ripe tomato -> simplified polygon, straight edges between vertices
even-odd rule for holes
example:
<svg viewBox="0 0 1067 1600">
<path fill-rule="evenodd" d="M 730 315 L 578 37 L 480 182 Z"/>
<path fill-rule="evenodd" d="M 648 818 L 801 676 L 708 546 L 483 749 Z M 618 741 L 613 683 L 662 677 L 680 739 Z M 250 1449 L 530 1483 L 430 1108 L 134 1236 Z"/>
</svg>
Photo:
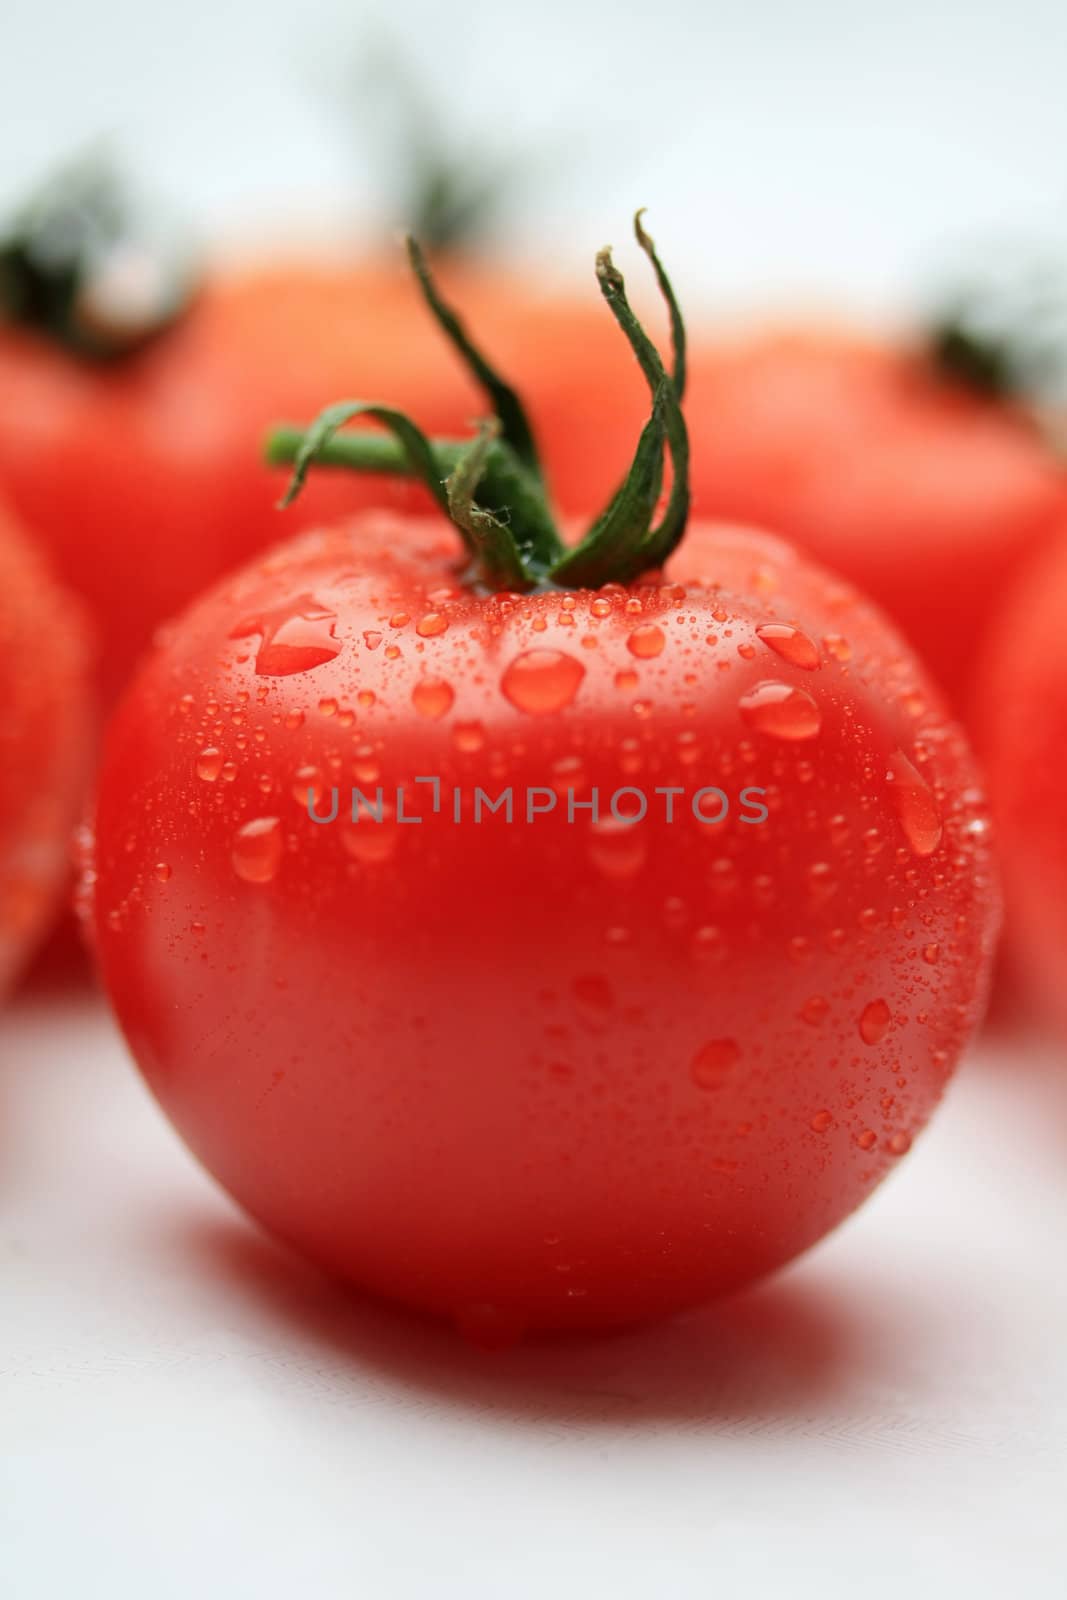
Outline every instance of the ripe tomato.
<svg viewBox="0 0 1067 1600">
<path fill-rule="evenodd" d="M 60 317 L 51 280 L 33 278 L 25 320 L 4 322 L 0 291 L 0 487 L 47 546 L 63 579 L 83 597 L 100 628 L 102 697 L 112 702 L 157 625 L 225 571 L 278 537 L 275 504 L 285 481 L 263 472 L 260 450 L 268 425 L 317 411 L 324 395 L 358 389 L 415 409 L 434 433 L 463 432 L 480 405 L 478 387 L 462 372 L 437 329 L 413 311 L 418 297 L 400 261 L 297 260 L 211 275 L 179 314 L 166 297 L 151 336 L 120 324 L 111 343 L 84 345 L 66 302 Z M 454 259 L 447 277 L 464 301 L 479 307 L 481 327 L 503 361 L 522 368 L 561 503 L 584 511 L 610 491 L 641 417 L 640 394 L 609 322 L 598 308 L 548 294 L 532 305 L 530 290 L 498 271 Z M 322 473 L 295 514 L 307 526 L 360 505 L 429 506 L 422 487 L 378 479 L 339 482 Z M 605 397 L 598 416 L 585 409 L 576 366 L 560 354 L 577 350 L 599 372 Z M 113 269 L 82 241 L 90 259 L 75 258 L 87 295 Z M 77 214 L 80 227 L 105 201 L 90 195 Z M 54 204 L 70 207 L 62 189 Z"/>
<path fill-rule="evenodd" d="M 0 507 L 0 775 L 0 994 L 6 993 L 42 935 L 69 871 L 66 843 L 81 799 L 90 731 L 87 658 L 81 613 L 56 583 L 8 511 Z"/>
<path fill-rule="evenodd" d="M 538 581 L 536 466 L 522 418 L 500 397 L 499 420 L 450 471 L 446 500 L 478 575 L 458 573 L 447 521 L 378 511 L 288 542 L 213 589 L 169 630 L 122 703 L 107 737 L 96 812 L 96 931 L 103 978 L 138 1064 L 191 1148 L 255 1217 L 318 1262 L 372 1290 L 449 1317 L 486 1343 L 529 1329 L 605 1327 L 693 1303 L 764 1273 L 815 1241 L 868 1195 L 924 1125 L 981 1011 L 997 911 L 980 795 L 965 742 L 899 637 L 866 601 L 767 535 L 698 524 L 660 577 L 638 575 L 684 528 L 686 440 L 673 384 L 625 305 L 621 280 L 603 257 L 600 284 L 645 369 L 656 405 L 626 485 L 592 543 L 555 552 Z M 666 438 L 675 470 L 664 523 L 650 528 Z M 490 515 L 502 462 L 519 486 L 507 523 Z M 577 571 L 639 576 L 568 588 L 561 578 Z M 304 454 L 325 449 L 340 410 L 312 430 Z M 509 552 L 519 551 L 517 582 L 494 589 Z"/>
<path fill-rule="evenodd" d="M 1044 1001 L 1049 1013 L 1067 1024 L 1062 976 L 1067 940 L 1067 836 L 1065 832 L 1062 752 L 1067 735 L 1067 643 L 1063 630 L 1064 605 L 1067 601 L 1067 547 L 1061 541 L 1037 556 L 1017 583 L 996 624 L 982 667 L 978 700 L 984 715 L 977 733 L 989 776 L 1003 862 L 1012 956 L 1016 976 Z"/>
<path fill-rule="evenodd" d="M 1000 403 L 942 376 L 923 352 L 828 330 L 757 334 L 705 352 L 694 364 L 689 411 L 690 429 L 699 441 L 694 472 L 694 504 L 703 516 L 735 518 L 772 527 L 861 587 L 886 609 L 924 660 L 960 714 L 969 709 L 977 653 L 1007 583 L 1051 531 L 1067 522 L 1064 473 L 1031 425 Z"/>
</svg>

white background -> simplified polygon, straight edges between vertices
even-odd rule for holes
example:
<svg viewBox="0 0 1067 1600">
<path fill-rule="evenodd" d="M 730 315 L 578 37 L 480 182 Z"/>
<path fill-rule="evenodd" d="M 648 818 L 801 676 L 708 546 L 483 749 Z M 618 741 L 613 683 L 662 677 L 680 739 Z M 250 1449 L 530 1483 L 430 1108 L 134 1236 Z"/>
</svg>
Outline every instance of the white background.
<svg viewBox="0 0 1067 1600">
<path fill-rule="evenodd" d="M 967 1064 L 934 1128 L 870 1205 L 807 1260 L 735 1303 L 620 1339 L 480 1356 L 435 1329 L 340 1293 L 260 1238 L 194 1168 L 145 1096 L 103 1014 L 39 997 L 5 1017 L 0 1034 L 0 1592 L 14 1600 L 336 1597 L 659 1597 L 926 1594 L 1063 1596 L 1067 1579 L 1063 1502 L 1067 1467 L 1067 1069 L 1053 1051 L 1002 1042 Z M 490 150 L 546 151 L 536 186 L 514 205 L 508 239 L 549 272 L 584 270 L 595 246 L 625 237 L 633 204 L 645 202 L 687 298 L 722 309 L 799 297 L 880 314 L 902 310 L 932 264 L 993 234 L 1062 235 L 1067 176 L 1067 10 L 1057 2 L 865 5 L 853 0 L 581 7 L 550 0 L 451 7 L 408 0 L 390 34 L 411 50 L 461 137 Z M 382 234 L 382 186 L 365 167 L 375 142 L 343 112 L 346 65 L 378 13 L 336 0 L 217 0 L 211 4 L 3 0 L 0 15 L 0 201 L 94 132 L 109 131 L 212 239 L 283 233 L 291 218 Z"/>
</svg>

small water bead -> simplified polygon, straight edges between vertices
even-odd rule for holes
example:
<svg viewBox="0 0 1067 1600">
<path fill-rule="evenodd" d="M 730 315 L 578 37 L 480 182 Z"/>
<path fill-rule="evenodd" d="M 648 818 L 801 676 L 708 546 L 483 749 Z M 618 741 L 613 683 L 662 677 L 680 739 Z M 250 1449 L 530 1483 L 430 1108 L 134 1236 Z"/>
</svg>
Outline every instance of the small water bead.
<svg viewBox="0 0 1067 1600">
<path fill-rule="evenodd" d="M 624 669 L 615 674 L 614 682 L 617 689 L 624 693 L 631 692 L 637 688 L 640 681 L 638 673 L 632 669 Z"/>
<path fill-rule="evenodd" d="M 397 612 L 390 616 L 389 621 L 389 625 L 396 629 L 404 628 L 410 619 L 409 614 L 402 612 Z"/>
<path fill-rule="evenodd" d="M 833 1115 L 828 1109 L 822 1109 L 811 1118 L 810 1125 L 812 1131 L 821 1134 L 827 1132 L 833 1125 L 834 1120 Z"/>
<path fill-rule="evenodd" d="M 764 623 L 756 628 L 757 637 L 770 649 L 794 666 L 809 671 L 817 669 L 821 664 L 818 649 L 813 640 L 797 626 L 783 623 Z"/>
<path fill-rule="evenodd" d="M 154 869 L 157 880 L 162 883 L 166 883 L 172 877 L 172 870 L 168 863 L 162 862 L 157 862 Z"/>
<path fill-rule="evenodd" d="M 532 715 L 553 714 L 563 709 L 573 701 L 585 672 L 585 667 L 573 657 L 563 652 L 549 649 L 535 649 L 521 653 L 506 668 L 501 680 L 501 690 L 510 703 L 520 710 Z"/>
<path fill-rule="evenodd" d="M 377 630 L 365 630 L 363 634 L 364 643 L 369 650 L 376 650 L 381 643 L 382 633 Z"/>
<path fill-rule="evenodd" d="M 441 612 L 428 612 L 416 623 L 416 633 L 421 637 L 436 637 L 446 632 L 449 625 L 448 620 Z"/>
<path fill-rule="evenodd" d="M 899 1132 L 892 1135 L 887 1142 L 887 1149 L 893 1156 L 902 1156 L 910 1150 L 912 1141 L 910 1135 L 904 1132 Z"/>
<path fill-rule="evenodd" d="M 655 624 L 645 624 L 634 629 L 627 638 L 627 647 L 631 654 L 640 659 L 650 659 L 662 654 L 666 641 L 666 637 L 662 629 Z"/>
<path fill-rule="evenodd" d="M 593 615 L 599 618 L 609 616 L 612 612 L 613 608 L 609 599 L 597 596 L 591 603 L 590 610 Z"/>
<path fill-rule="evenodd" d="M 830 1009 L 829 1002 L 822 996 L 816 995 L 808 998 L 801 1008 L 800 1015 L 803 1021 L 814 1027 L 821 1026 L 828 1014 Z"/>
<path fill-rule="evenodd" d="M 411 697 L 415 711 L 421 716 L 431 720 L 437 720 L 446 715 L 454 703 L 455 695 L 451 684 L 444 679 L 436 678 L 425 678 L 419 680 L 413 687 Z"/>
<path fill-rule="evenodd" d="M 690 1074 L 697 1087 L 705 1091 L 716 1091 L 723 1088 L 732 1070 L 740 1058 L 741 1053 L 737 1042 L 731 1038 L 719 1038 L 708 1041 L 700 1048 L 691 1062 Z"/>
<path fill-rule="evenodd" d="M 276 875 L 283 853 L 282 821 L 276 817 L 260 817 L 245 824 L 235 833 L 231 853 L 232 865 L 238 877 L 249 884 L 263 884 L 271 881 Z"/>
<path fill-rule="evenodd" d="M 337 713 L 338 707 L 338 701 L 331 697 L 321 698 L 318 704 L 318 709 L 321 715 L 325 717 L 332 717 Z"/>
<path fill-rule="evenodd" d="M 473 753 L 483 749 L 485 742 L 485 730 L 480 722 L 472 720 L 456 723 L 453 730 L 453 742 L 456 748 L 465 753 Z"/>
<path fill-rule="evenodd" d="M 255 671 L 259 676 L 281 677 L 311 670 L 336 658 L 342 648 L 334 636 L 336 613 L 309 595 L 302 595 L 295 600 L 244 619 L 231 630 L 230 639 L 238 639 L 258 634 L 261 642 L 255 658 Z"/>
<path fill-rule="evenodd" d="M 647 853 L 645 831 L 637 824 L 621 822 L 610 816 L 591 824 L 590 829 L 589 855 L 595 866 L 607 877 L 613 879 L 625 879 L 637 873 L 644 864 Z"/>
<path fill-rule="evenodd" d="M 942 837 L 942 823 L 934 794 L 913 765 L 901 751 L 896 751 L 887 762 L 886 779 L 890 786 L 898 818 L 904 834 L 913 853 L 921 857 L 929 856 L 938 848 Z"/>
<path fill-rule="evenodd" d="M 237 776 L 237 765 L 232 761 L 223 762 L 219 775 L 223 782 L 230 783 L 234 782 Z"/>
<path fill-rule="evenodd" d="M 940 948 L 938 944 L 928 944 L 923 948 L 922 955 L 923 961 L 929 965 L 936 965 L 940 957 Z"/>
<path fill-rule="evenodd" d="M 865 1151 L 871 1151 L 877 1142 L 877 1135 L 872 1129 L 866 1129 L 855 1135 L 855 1141 L 859 1148 Z"/>
<path fill-rule="evenodd" d="M 742 716 L 749 725 L 765 735 L 788 741 L 800 741 L 814 738 L 820 731 L 822 723 L 821 711 L 813 697 L 806 690 L 776 681 L 768 680 L 760 683 L 740 698 L 739 706 Z"/>
<path fill-rule="evenodd" d="M 880 1042 L 890 1027 L 892 1016 L 889 1006 L 884 999 L 876 999 L 865 1006 L 859 1018 L 859 1032 L 864 1042 L 869 1045 L 874 1045 Z"/>
<path fill-rule="evenodd" d="M 294 800 L 302 807 L 317 806 L 323 796 L 324 784 L 321 771 L 313 765 L 306 765 L 297 769 L 292 781 L 291 792 Z"/>
<path fill-rule="evenodd" d="M 376 814 L 368 811 L 362 812 L 358 821 L 346 823 L 341 831 L 342 846 L 349 857 L 360 864 L 373 865 L 388 861 L 395 852 L 398 834 L 398 828 L 389 808 L 383 805 L 381 809 L 381 820 L 376 820 Z"/>
<path fill-rule="evenodd" d="M 216 747 L 210 746 L 201 750 L 196 760 L 196 771 L 199 778 L 207 782 L 215 782 L 219 776 L 223 763 L 223 755 L 221 750 Z"/>
</svg>

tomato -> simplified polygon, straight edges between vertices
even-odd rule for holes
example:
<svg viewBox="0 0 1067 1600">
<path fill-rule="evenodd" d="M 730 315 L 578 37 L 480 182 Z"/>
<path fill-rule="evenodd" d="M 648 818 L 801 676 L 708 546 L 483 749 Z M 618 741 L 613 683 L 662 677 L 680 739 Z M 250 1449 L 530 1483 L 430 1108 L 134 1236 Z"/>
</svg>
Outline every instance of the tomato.
<svg viewBox="0 0 1067 1600">
<path fill-rule="evenodd" d="M 600 285 L 645 371 L 655 405 L 626 484 L 590 542 L 564 548 L 541 527 L 535 446 L 506 393 L 495 421 L 452 467 L 443 496 L 454 521 L 376 510 L 287 542 L 215 587 L 170 627 L 119 707 L 106 742 L 95 817 L 95 929 L 103 978 L 140 1070 L 190 1147 L 253 1216 L 326 1268 L 379 1293 L 447 1317 L 485 1344 L 531 1330 L 607 1327 L 692 1304 L 763 1274 L 813 1243 L 868 1195 L 924 1126 L 980 1014 L 998 911 L 982 802 L 966 742 L 900 637 L 862 597 L 766 534 L 698 523 L 680 546 L 687 490 L 679 358 L 669 381 L 603 256 Z M 442 459 L 405 419 L 385 420 L 434 481 Z M 325 413 L 304 442 L 302 463 L 327 449 L 347 409 Z M 667 448 L 674 476 L 662 522 L 651 516 Z M 515 486 L 507 520 L 493 513 L 505 469 Z"/>
<path fill-rule="evenodd" d="M 998 400 L 946 379 L 920 349 L 869 340 L 844 331 L 794 329 L 725 342 L 693 363 L 689 425 L 699 444 L 694 472 L 694 502 L 701 515 L 746 520 L 774 528 L 864 589 L 887 610 L 925 662 L 960 714 L 969 710 L 977 655 L 1006 585 L 1043 541 L 1067 522 L 1064 473 L 1031 424 Z"/>
<path fill-rule="evenodd" d="M 275 504 L 285 480 L 262 471 L 261 446 L 268 424 L 307 416 L 331 393 L 381 394 L 414 409 L 434 433 L 463 432 L 481 404 L 478 387 L 462 372 L 437 329 L 415 313 L 417 294 L 401 261 L 308 258 L 210 274 L 179 312 L 168 297 L 156 326 L 127 345 L 124 324 L 104 352 L 70 337 L 70 314 L 0 323 L 0 486 L 46 545 L 64 580 L 83 597 L 100 628 L 102 698 L 111 703 L 158 625 L 220 574 L 278 537 Z M 611 490 L 641 416 L 641 398 L 608 320 L 599 309 L 558 294 L 534 295 L 507 274 L 459 259 L 449 263 L 447 278 L 460 298 L 479 307 L 481 327 L 504 363 L 521 367 L 561 503 L 585 511 Z M 307 525 L 360 505 L 429 506 L 421 487 L 380 480 L 338 482 L 320 474 L 294 516 Z M 588 412 L 577 366 L 560 355 L 577 351 L 598 373 L 606 397 L 599 417 Z M 605 434 L 615 447 L 598 446 L 609 416 L 617 419 Z M 83 269 L 89 290 L 95 285 L 91 263 Z"/>
<path fill-rule="evenodd" d="M 0 778 L 0 995 L 7 992 L 45 930 L 68 874 L 67 840 L 80 803 L 90 731 L 87 649 L 83 620 L 73 601 L 59 588 L 9 512 L 0 507 Z"/>
<path fill-rule="evenodd" d="M 1067 642 L 1063 634 L 1064 607 L 1067 602 L 1067 546 L 1060 541 L 1032 561 L 1007 600 L 989 643 L 979 676 L 980 744 L 987 767 L 1002 853 L 1015 975 L 1063 1026 L 1067 1021 L 1062 979 L 1064 954 L 1067 950 L 1067 836 L 1064 829 L 1065 770 L 1063 752 L 1067 736 Z"/>
</svg>

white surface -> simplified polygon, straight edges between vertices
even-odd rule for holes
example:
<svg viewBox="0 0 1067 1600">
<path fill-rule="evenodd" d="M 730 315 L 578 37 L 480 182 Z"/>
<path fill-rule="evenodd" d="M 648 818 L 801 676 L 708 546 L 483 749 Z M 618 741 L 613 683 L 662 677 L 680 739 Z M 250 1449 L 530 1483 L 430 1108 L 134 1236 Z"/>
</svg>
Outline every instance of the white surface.
<svg viewBox="0 0 1067 1600">
<path fill-rule="evenodd" d="M 544 1600 L 544 1596 L 687 1600 L 712 1596 L 990 1595 L 1062 1600 L 1067 1572 L 1067 1280 L 1067 1062 L 991 1052 L 966 1067 L 933 1127 L 866 1208 L 800 1264 L 735 1302 L 627 1336 L 484 1355 L 437 1328 L 339 1291 L 255 1232 L 190 1161 L 143 1090 L 103 1013 L 37 1001 L 5 1017 L 0 1042 L 0 1591 L 11 1600 L 284 1599 L 306 1593 L 324 1600 Z"/>
</svg>

